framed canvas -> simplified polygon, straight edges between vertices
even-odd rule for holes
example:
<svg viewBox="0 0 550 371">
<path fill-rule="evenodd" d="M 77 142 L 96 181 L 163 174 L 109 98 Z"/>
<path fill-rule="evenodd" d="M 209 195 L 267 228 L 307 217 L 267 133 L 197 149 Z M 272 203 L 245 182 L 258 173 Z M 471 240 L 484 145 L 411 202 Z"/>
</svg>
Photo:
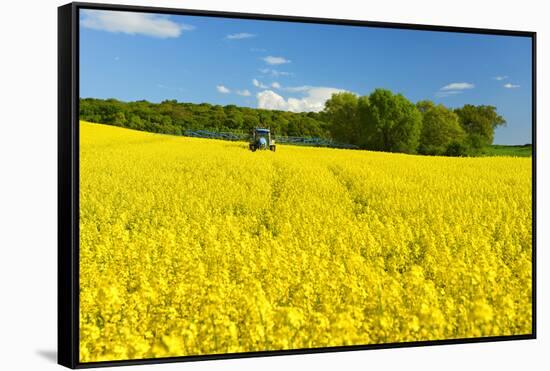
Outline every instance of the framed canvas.
<svg viewBox="0 0 550 371">
<path fill-rule="evenodd" d="M 58 162 L 58 356 L 60 365 L 75 368 L 511 340 L 536 338 L 535 194 L 536 180 L 536 34 L 531 32 L 114 5 L 71 3 L 59 8 Z"/>
</svg>

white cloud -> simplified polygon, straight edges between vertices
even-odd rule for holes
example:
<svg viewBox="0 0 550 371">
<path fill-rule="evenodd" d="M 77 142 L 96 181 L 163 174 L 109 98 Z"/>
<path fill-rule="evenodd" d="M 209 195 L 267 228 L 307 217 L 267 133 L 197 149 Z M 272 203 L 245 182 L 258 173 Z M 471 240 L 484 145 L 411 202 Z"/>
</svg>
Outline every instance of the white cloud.
<svg viewBox="0 0 550 371">
<path fill-rule="evenodd" d="M 229 94 L 231 91 L 226 87 L 222 85 L 217 85 L 217 87 L 216 88 L 219 93 L 225 94 Z"/>
<path fill-rule="evenodd" d="M 180 36 L 183 31 L 191 30 L 195 28 L 189 25 L 177 23 L 171 20 L 167 16 L 163 15 L 133 12 L 96 10 L 82 10 L 83 17 L 81 23 L 83 27 L 96 30 L 100 30 L 115 33 L 123 33 L 133 35 L 137 34 L 159 38 L 175 38 Z"/>
<path fill-rule="evenodd" d="M 257 79 L 253 79 L 252 82 L 255 87 L 263 89 L 267 89 L 269 87 L 265 85 L 258 80 Z"/>
<path fill-rule="evenodd" d="M 233 92 L 234 93 L 238 95 L 247 97 L 251 95 L 250 91 L 248 89 L 240 90 L 233 90 L 233 91 L 227 87 L 223 85 L 217 85 L 216 88 L 217 91 L 222 94 L 229 94 Z"/>
<path fill-rule="evenodd" d="M 435 96 L 438 98 L 442 98 L 459 94 L 461 94 L 464 92 L 460 90 L 455 90 L 453 91 L 439 91 L 435 93 Z"/>
<path fill-rule="evenodd" d="M 508 76 L 496 76 L 492 79 L 499 81 L 500 81 L 504 80 L 508 78 Z"/>
<path fill-rule="evenodd" d="M 440 98 L 448 97 L 451 96 L 463 93 L 465 90 L 472 89 L 476 86 L 475 85 L 471 83 L 463 82 L 455 82 L 446 85 L 442 87 L 435 93 L 435 97 Z"/>
<path fill-rule="evenodd" d="M 460 90 L 471 89 L 475 87 L 475 85 L 470 83 L 464 82 L 459 82 L 455 83 L 451 83 L 445 86 L 440 89 L 442 91 L 456 90 Z"/>
<path fill-rule="evenodd" d="M 247 89 L 243 89 L 245 90 L 238 90 L 237 89 L 236 94 L 243 96 L 250 96 L 251 94 L 249 90 Z"/>
<path fill-rule="evenodd" d="M 277 82 L 273 82 L 271 85 L 272 88 L 279 89 L 281 88 L 281 85 Z"/>
<path fill-rule="evenodd" d="M 281 110 L 289 110 L 287 101 L 281 96 L 274 92 L 270 90 L 264 90 L 264 91 L 257 93 L 258 104 L 258 108 L 264 109 Z"/>
<path fill-rule="evenodd" d="M 505 88 L 510 89 L 519 88 L 520 86 L 520 85 L 508 83 L 507 83 L 502 86 Z"/>
<path fill-rule="evenodd" d="M 304 92 L 305 96 L 301 98 L 288 97 L 287 99 L 271 90 L 265 90 L 257 94 L 258 104 L 258 108 L 265 109 L 290 111 L 295 112 L 318 112 L 323 110 L 325 102 L 335 93 L 342 92 L 346 90 L 328 87 L 309 87 L 309 89 Z"/>
<path fill-rule="evenodd" d="M 243 33 L 245 32 L 241 33 L 230 34 L 226 36 L 226 39 L 233 40 L 238 40 L 243 39 L 252 38 L 256 36 L 255 34 L 247 33 Z"/>
<path fill-rule="evenodd" d="M 262 59 L 268 64 L 273 65 L 277 65 L 284 64 L 292 62 L 291 61 L 283 57 L 267 56 Z"/>
<path fill-rule="evenodd" d="M 268 74 L 274 77 L 287 76 L 293 75 L 292 74 L 292 73 L 284 71 L 280 71 L 275 69 L 267 68 L 262 68 L 258 70 L 263 74 Z"/>
</svg>

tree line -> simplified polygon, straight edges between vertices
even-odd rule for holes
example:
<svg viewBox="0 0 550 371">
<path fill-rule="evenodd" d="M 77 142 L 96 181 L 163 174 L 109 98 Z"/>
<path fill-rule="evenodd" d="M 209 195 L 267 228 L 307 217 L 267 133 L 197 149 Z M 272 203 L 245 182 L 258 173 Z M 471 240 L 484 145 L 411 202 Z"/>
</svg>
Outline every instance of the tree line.
<svg viewBox="0 0 550 371">
<path fill-rule="evenodd" d="M 207 130 L 217 132 L 242 132 L 249 133 L 254 127 L 270 127 L 277 135 L 290 136 L 305 136 L 329 139 L 330 135 L 326 122 L 320 119 L 320 114 L 314 112 L 298 113 L 241 107 L 230 105 L 223 106 L 204 103 L 198 104 L 177 102 L 176 100 L 166 100 L 160 103 L 152 103 L 144 100 L 132 102 L 124 102 L 114 99 L 103 99 L 86 98 L 80 100 L 80 119 L 93 122 L 118 126 L 157 133 L 181 135 L 187 130 Z"/>
<path fill-rule="evenodd" d="M 437 155 L 455 156 L 476 155 L 493 142 L 495 129 L 507 122 L 498 114 L 494 106 L 483 105 L 477 106 L 467 104 L 460 108 L 452 109 L 425 99 L 414 104 L 401 95 L 384 89 L 377 89 L 368 96 L 359 96 L 346 92 L 333 95 L 326 103 L 322 116 L 330 123 L 328 129 L 335 140 L 347 142 L 369 150 Z"/>
<path fill-rule="evenodd" d="M 225 105 L 182 103 L 172 100 L 166 100 L 160 103 L 153 103 L 146 101 L 124 102 L 114 99 L 103 99 L 86 98 L 80 100 L 80 119 L 100 123 L 159 133 L 182 135 L 187 130 L 206 130 L 220 132 L 248 132 L 256 127 L 269 127 L 278 135 L 286 136 L 317 137 L 354 145 L 364 149 L 380 151 L 452 156 L 476 155 L 493 142 L 494 130 L 507 122 L 497 112 L 494 106 L 482 105 L 476 106 L 468 104 L 460 108 L 452 109 L 428 100 L 412 103 L 403 96 L 384 89 L 377 89 L 369 95 L 359 96 L 349 92 L 335 93 L 325 104 L 324 111 L 299 113 Z"/>
</svg>

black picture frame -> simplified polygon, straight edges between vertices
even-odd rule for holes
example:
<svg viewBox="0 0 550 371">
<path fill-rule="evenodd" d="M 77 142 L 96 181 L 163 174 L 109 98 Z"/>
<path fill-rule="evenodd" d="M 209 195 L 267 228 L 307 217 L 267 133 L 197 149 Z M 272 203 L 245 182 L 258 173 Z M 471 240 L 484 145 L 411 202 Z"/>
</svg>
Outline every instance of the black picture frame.
<svg viewBox="0 0 550 371">
<path fill-rule="evenodd" d="M 83 368 L 223 359 L 362 350 L 487 342 L 536 339 L 537 316 L 536 285 L 536 120 L 537 97 L 536 78 L 536 32 L 428 25 L 290 16 L 151 7 L 74 2 L 58 7 L 58 14 L 58 363 L 69 368 Z M 365 26 L 383 28 L 497 35 L 530 37 L 532 44 L 532 237 L 532 333 L 523 335 L 497 336 L 474 338 L 451 339 L 318 348 L 219 354 L 94 362 L 79 363 L 79 143 L 79 9 L 112 10 L 179 15 L 185 15 L 308 23 Z"/>
</svg>

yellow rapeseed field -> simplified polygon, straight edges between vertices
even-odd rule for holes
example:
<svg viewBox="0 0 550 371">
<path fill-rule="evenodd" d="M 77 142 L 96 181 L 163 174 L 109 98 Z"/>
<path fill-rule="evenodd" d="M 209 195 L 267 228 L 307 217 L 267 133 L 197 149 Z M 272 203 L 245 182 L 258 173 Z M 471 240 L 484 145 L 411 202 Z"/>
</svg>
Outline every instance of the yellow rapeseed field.
<svg viewBox="0 0 550 371">
<path fill-rule="evenodd" d="M 399 342 L 531 333 L 531 212 L 531 158 L 447 158 L 279 145 L 277 152 L 249 152 L 246 143 L 168 136 L 82 122 L 80 138 L 80 358 L 81 362 Z"/>
</svg>

